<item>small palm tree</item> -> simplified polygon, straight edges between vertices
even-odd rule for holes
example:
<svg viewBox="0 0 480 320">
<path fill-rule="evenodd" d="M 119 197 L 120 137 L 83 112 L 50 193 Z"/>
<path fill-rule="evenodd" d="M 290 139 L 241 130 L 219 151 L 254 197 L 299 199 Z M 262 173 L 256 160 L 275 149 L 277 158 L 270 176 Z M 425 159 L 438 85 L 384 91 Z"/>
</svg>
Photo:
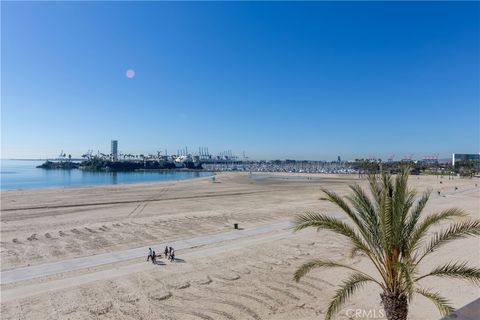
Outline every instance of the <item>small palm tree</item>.
<svg viewBox="0 0 480 320">
<path fill-rule="evenodd" d="M 346 223 L 339 219 L 324 214 L 308 213 L 297 216 L 294 222 L 294 230 L 298 231 L 310 227 L 332 231 L 346 238 L 352 246 L 352 255 L 360 254 L 368 258 L 376 271 L 376 276 L 370 275 L 349 265 L 327 259 L 312 260 L 302 265 L 294 274 L 294 278 L 297 282 L 313 268 L 344 268 L 354 272 L 340 286 L 329 304 L 325 319 L 330 319 L 351 296 L 358 289 L 368 282 L 376 283 L 381 289 L 380 297 L 388 320 L 403 320 L 407 318 L 409 302 L 414 294 L 419 294 L 431 300 L 443 315 L 449 315 L 453 310 L 452 304 L 438 293 L 419 287 L 419 281 L 428 277 L 443 277 L 467 280 L 480 285 L 480 268 L 469 267 L 466 262 L 451 261 L 424 274 L 420 274 L 419 265 L 427 256 L 450 241 L 480 234 L 480 220 L 467 219 L 465 211 L 455 208 L 449 209 L 423 217 L 422 214 L 431 193 L 426 191 L 416 202 L 416 192 L 406 187 L 410 168 L 403 168 L 395 178 L 384 172 L 379 176 L 368 176 L 371 197 L 358 185 L 350 186 L 352 194 L 345 199 L 334 193 L 327 190 L 322 190 L 326 196 L 322 198 L 338 206 L 348 217 L 351 223 Z M 432 234 L 428 231 L 433 227 L 448 220 L 453 221 L 447 227 Z"/>
</svg>

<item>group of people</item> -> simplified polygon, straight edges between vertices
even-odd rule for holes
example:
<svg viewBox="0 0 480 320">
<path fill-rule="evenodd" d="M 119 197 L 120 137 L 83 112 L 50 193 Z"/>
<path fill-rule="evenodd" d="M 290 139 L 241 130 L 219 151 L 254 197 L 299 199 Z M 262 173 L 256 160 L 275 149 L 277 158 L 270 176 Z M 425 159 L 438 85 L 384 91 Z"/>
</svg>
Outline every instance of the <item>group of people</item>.
<svg viewBox="0 0 480 320">
<path fill-rule="evenodd" d="M 172 247 L 166 246 L 164 252 L 165 258 L 172 262 L 176 261 L 175 260 L 175 251 Z M 155 265 L 157 257 L 161 258 L 162 257 L 162 253 L 158 256 L 157 256 L 155 251 L 150 248 L 149 249 L 149 253 L 147 257 L 147 261 L 151 260 L 153 264 L 154 263 Z"/>
</svg>

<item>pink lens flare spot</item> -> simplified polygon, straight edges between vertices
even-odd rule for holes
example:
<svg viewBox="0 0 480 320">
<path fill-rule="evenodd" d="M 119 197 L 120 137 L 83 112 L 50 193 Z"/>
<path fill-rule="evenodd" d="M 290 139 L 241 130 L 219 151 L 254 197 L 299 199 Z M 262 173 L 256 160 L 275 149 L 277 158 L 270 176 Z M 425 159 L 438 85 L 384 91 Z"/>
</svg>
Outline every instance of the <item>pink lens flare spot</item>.
<svg viewBox="0 0 480 320">
<path fill-rule="evenodd" d="M 126 72 L 126 77 L 130 79 L 134 78 L 135 76 L 135 71 L 132 69 L 128 69 Z"/>
</svg>

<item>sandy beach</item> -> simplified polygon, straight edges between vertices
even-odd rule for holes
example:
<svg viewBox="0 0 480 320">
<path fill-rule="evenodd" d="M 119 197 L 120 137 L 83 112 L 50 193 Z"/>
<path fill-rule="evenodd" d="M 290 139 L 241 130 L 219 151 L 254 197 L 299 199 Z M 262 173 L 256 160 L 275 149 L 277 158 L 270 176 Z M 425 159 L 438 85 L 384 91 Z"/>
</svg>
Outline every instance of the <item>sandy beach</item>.
<svg viewBox="0 0 480 320">
<path fill-rule="evenodd" d="M 327 304 L 336 287 L 347 273 L 339 270 L 316 270 L 297 283 L 292 280 L 295 269 L 310 258 L 325 257 L 354 264 L 370 272 L 372 267 L 362 258 L 348 256 L 348 246 L 331 233 L 311 230 L 294 233 L 287 226 L 296 214 L 313 211 L 339 215 L 338 209 L 319 199 L 322 187 L 346 195 L 350 183 L 366 184 L 356 175 L 307 175 L 311 179 L 301 178 L 296 174 L 274 174 L 218 173 L 214 184 L 207 178 L 169 182 L 57 189 L 1 191 L 1 272 L 65 262 L 74 263 L 75 259 L 101 255 L 117 257 L 114 263 L 93 263 L 84 267 L 7 283 L 1 282 L 1 319 L 321 319 Z M 454 206 L 463 208 L 473 217 L 480 217 L 480 188 L 478 179 L 441 179 L 434 176 L 412 176 L 409 183 L 420 192 L 430 188 L 433 192 L 426 213 Z M 453 260 L 469 260 L 473 264 L 480 262 L 480 243 L 474 238 L 454 242 L 425 260 L 424 268 Z M 460 307 L 479 297 L 479 289 L 466 283 L 441 280 L 426 283 L 426 287 L 438 290 Z M 381 310 L 379 292 L 376 287 L 366 287 L 338 313 L 338 319 L 352 319 L 349 309 Z M 147 251 L 142 248 L 166 243 L 181 243 L 184 247 L 177 250 L 175 255 L 182 260 L 173 264 L 161 258 L 159 266 L 145 262 Z M 419 297 L 412 302 L 409 319 L 439 319 L 440 315 L 431 303 Z M 234 223 L 238 223 L 242 229 L 232 235 Z M 154 247 L 159 254 L 164 247 Z M 199 239 L 207 243 L 198 245 Z"/>
</svg>

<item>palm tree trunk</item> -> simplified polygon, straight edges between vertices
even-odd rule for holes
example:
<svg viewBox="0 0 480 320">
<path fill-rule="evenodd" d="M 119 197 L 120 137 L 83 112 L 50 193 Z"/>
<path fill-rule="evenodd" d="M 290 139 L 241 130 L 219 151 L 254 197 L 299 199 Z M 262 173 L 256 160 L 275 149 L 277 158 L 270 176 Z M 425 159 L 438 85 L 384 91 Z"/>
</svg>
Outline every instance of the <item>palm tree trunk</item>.
<svg viewBox="0 0 480 320">
<path fill-rule="evenodd" d="M 388 320 L 406 320 L 408 313 L 408 303 L 406 295 L 389 292 L 384 292 L 380 295 L 382 302 Z"/>
</svg>

